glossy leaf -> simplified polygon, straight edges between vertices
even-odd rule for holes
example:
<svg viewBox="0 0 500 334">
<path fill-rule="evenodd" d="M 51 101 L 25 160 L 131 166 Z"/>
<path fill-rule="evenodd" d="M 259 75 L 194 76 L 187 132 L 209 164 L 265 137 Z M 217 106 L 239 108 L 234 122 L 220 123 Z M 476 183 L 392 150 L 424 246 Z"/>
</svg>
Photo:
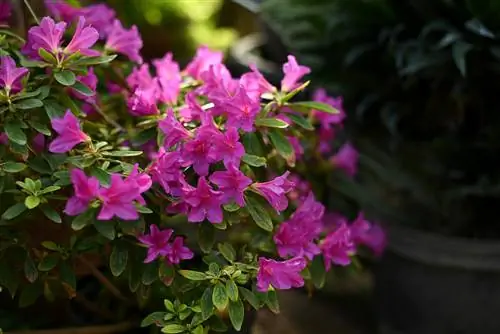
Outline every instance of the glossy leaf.
<svg viewBox="0 0 500 334">
<path fill-rule="evenodd" d="M 24 273 L 27 280 L 31 283 L 35 282 L 37 280 L 38 276 L 38 270 L 33 260 L 29 254 L 27 254 L 24 264 Z"/>
<path fill-rule="evenodd" d="M 95 220 L 96 209 L 90 209 L 85 212 L 74 218 L 72 222 L 72 229 L 76 231 L 80 230 L 86 226 L 92 224 Z"/>
<path fill-rule="evenodd" d="M 0 167 L 3 169 L 3 170 L 9 173 L 17 173 L 24 170 L 27 166 L 23 163 L 13 162 L 9 161 L 5 163 Z"/>
<path fill-rule="evenodd" d="M 293 156 L 294 152 L 293 146 L 292 146 L 290 142 L 280 131 L 272 130 L 270 130 L 268 135 L 273 145 L 279 154 L 285 158 L 286 159 Z"/>
<path fill-rule="evenodd" d="M 27 141 L 27 138 L 22 128 L 23 127 L 22 123 L 18 120 L 11 120 L 7 122 L 6 123 L 4 127 L 5 131 L 5 132 L 8 138 L 12 141 L 20 145 L 26 145 Z"/>
<path fill-rule="evenodd" d="M 121 275 L 125 271 L 127 264 L 129 254 L 127 248 L 126 248 L 119 244 L 115 244 L 110 255 L 109 265 L 112 275 L 116 277 Z"/>
<path fill-rule="evenodd" d="M 38 270 L 41 271 L 49 271 L 56 267 L 58 263 L 59 259 L 59 255 L 54 253 L 53 253 L 44 257 L 38 265 Z"/>
<path fill-rule="evenodd" d="M 290 113 L 286 116 L 296 124 L 306 130 L 312 131 L 313 129 L 314 131 L 314 127 L 309 120 L 305 118 L 301 115 Z"/>
<path fill-rule="evenodd" d="M 270 216 L 266 208 L 257 200 L 251 196 L 246 196 L 246 208 L 254 221 L 258 226 L 264 230 L 269 232 L 273 231 L 273 224 Z"/>
<path fill-rule="evenodd" d="M 56 223 L 62 223 L 62 220 L 58 212 L 49 206 L 47 205 L 43 205 L 40 207 L 45 216 L 51 220 Z"/>
<path fill-rule="evenodd" d="M 313 110 L 317 110 L 322 111 L 327 113 L 336 114 L 340 113 L 340 111 L 328 104 L 320 102 L 312 101 L 300 101 L 302 102 L 298 102 L 290 103 L 288 106 L 292 108 L 294 110 L 303 112 L 304 110 L 308 111 Z"/>
<path fill-rule="evenodd" d="M 43 103 L 42 101 L 38 99 L 32 98 L 33 99 L 28 99 L 22 100 L 14 105 L 16 109 L 26 110 L 28 109 L 32 109 L 36 108 L 43 107 Z"/>
<path fill-rule="evenodd" d="M 280 119 L 274 118 L 261 118 L 255 120 L 255 125 L 257 126 L 264 127 L 277 128 L 284 129 L 288 127 L 289 125 L 288 123 Z"/>
<path fill-rule="evenodd" d="M 238 288 L 234 281 L 230 280 L 229 279 L 226 283 L 226 292 L 228 296 L 229 299 L 234 302 L 238 300 L 239 299 Z"/>
<path fill-rule="evenodd" d="M 239 288 L 238 286 L 239 292 L 248 303 L 256 310 L 257 310 L 260 308 L 260 304 L 259 300 L 255 294 L 251 291 L 245 288 L 240 286 Z"/>
<path fill-rule="evenodd" d="M 197 281 L 205 280 L 207 279 L 207 275 L 205 273 L 196 271 L 188 270 L 179 270 L 178 273 L 184 277 L 190 280 Z"/>
<path fill-rule="evenodd" d="M 218 245 L 218 249 L 220 253 L 224 256 L 224 258 L 230 262 L 231 262 L 235 261 L 236 257 L 236 252 L 231 244 L 227 243 L 222 243 Z"/>
<path fill-rule="evenodd" d="M 27 210 L 27 208 L 24 203 L 18 203 L 10 207 L 2 214 L 2 218 L 6 220 L 10 220 L 15 218 Z"/>
<path fill-rule="evenodd" d="M 186 329 L 187 328 L 183 325 L 177 324 L 168 324 L 163 327 L 161 331 L 164 333 L 170 334 L 183 333 Z"/>
<path fill-rule="evenodd" d="M 202 317 L 205 321 L 206 320 L 213 314 L 213 310 L 214 306 L 213 307 L 212 297 L 213 291 L 212 287 L 207 287 L 209 288 L 206 288 L 201 298 L 200 303 Z"/>
<path fill-rule="evenodd" d="M 114 240 L 116 235 L 115 227 L 113 222 L 111 221 L 104 221 L 94 220 L 93 224 L 96 229 L 101 235 L 110 240 Z"/>
<path fill-rule="evenodd" d="M 240 331 L 243 323 L 244 317 L 244 308 L 243 304 L 241 300 L 235 301 L 237 302 L 231 301 L 229 304 L 229 317 L 232 324 L 236 331 Z"/>
<path fill-rule="evenodd" d="M 223 311 L 227 306 L 229 301 L 228 298 L 225 287 L 221 284 L 223 283 L 218 282 L 214 287 L 212 295 L 212 300 L 213 304 L 219 311 Z"/>
<path fill-rule="evenodd" d="M 265 158 L 249 154 L 245 154 L 242 158 L 242 161 L 248 165 L 254 167 L 262 167 L 266 166 L 267 162 L 267 161 Z"/>
<path fill-rule="evenodd" d="M 76 77 L 74 73 L 70 71 L 64 70 L 66 71 L 56 72 L 54 73 L 54 77 L 56 81 L 65 86 L 70 86 L 74 85 L 76 81 Z"/>
<path fill-rule="evenodd" d="M 74 82 L 76 83 L 70 87 L 79 93 L 85 96 L 90 97 L 95 95 L 95 93 L 93 90 L 83 83 L 79 81 Z"/>
<path fill-rule="evenodd" d="M 36 196 L 28 196 L 27 198 L 26 196 L 24 203 L 27 208 L 31 210 L 32 209 L 36 208 L 40 203 L 40 198 Z"/>
<path fill-rule="evenodd" d="M 215 242 L 215 230 L 213 226 L 209 223 L 207 222 L 203 222 L 199 225 L 198 232 L 198 242 L 200 247 L 203 252 L 207 253 L 211 251 Z"/>
</svg>

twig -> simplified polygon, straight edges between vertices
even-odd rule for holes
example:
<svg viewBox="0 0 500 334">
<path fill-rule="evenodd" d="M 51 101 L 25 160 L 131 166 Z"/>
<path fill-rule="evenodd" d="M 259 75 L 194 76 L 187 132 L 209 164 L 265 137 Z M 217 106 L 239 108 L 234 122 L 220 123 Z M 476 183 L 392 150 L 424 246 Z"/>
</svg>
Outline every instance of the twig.
<svg viewBox="0 0 500 334">
<path fill-rule="evenodd" d="M 24 3 L 28 9 L 30 13 L 34 19 L 37 24 L 38 24 L 39 26 L 40 22 L 33 9 L 29 3 L 28 0 L 24 0 Z"/>
<path fill-rule="evenodd" d="M 125 130 L 121 125 L 104 113 L 104 111 L 95 103 L 92 104 L 93 107 L 97 112 L 99 114 L 110 124 L 115 127 L 115 128 L 121 132 L 124 132 Z"/>
<path fill-rule="evenodd" d="M 115 297 L 128 304 L 131 304 L 129 300 L 104 276 L 94 265 L 82 256 L 79 256 L 78 259 L 91 271 L 92 275 L 112 293 Z"/>
<path fill-rule="evenodd" d="M 116 324 L 110 325 L 94 326 L 74 327 L 57 329 L 45 330 L 25 330 L 19 331 L 5 332 L 5 334 L 103 334 L 120 333 L 137 327 L 137 324 L 130 322 L 123 322 Z"/>
</svg>

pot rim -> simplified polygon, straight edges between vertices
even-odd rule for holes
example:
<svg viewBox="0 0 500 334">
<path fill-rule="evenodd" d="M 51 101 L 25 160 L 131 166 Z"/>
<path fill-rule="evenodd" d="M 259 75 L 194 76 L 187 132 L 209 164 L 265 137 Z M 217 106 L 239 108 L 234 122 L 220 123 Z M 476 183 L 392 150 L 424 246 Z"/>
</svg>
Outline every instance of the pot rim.
<svg viewBox="0 0 500 334">
<path fill-rule="evenodd" d="M 472 270 L 500 271 L 500 240 L 496 241 L 464 238 L 447 236 L 425 232 L 410 228 L 392 224 L 387 226 L 388 241 L 387 248 L 391 251 L 401 256 L 426 264 Z"/>
</svg>

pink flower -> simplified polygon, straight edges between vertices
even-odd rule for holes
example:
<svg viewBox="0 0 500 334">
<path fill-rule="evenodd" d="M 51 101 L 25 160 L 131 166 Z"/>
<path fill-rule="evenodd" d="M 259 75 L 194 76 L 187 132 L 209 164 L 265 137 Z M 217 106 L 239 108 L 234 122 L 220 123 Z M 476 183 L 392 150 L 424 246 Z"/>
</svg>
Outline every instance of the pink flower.
<svg viewBox="0 0 500 334">
<path fill-rule="evenodd" d="M 147 174 L 143 173 L 139 173 L 138 164 L 135 164 L 125 181 L 128 183 L 133 185 L 133 187 L 139 190 L 139 193 L 143 193 L 150 189 L 152 185 L 152 181 L 151 177 Z M 141 205 L 145 205 L 146 203 L 142 196 L 140 194 L 136 199 Z"/>
<path fill-rule="evenodd" d="M 82 170 L 78 169 L 72 169 L 70 173 L 71 177 L 71 181 L 73 185 L 74 190 L 74 194 L 67 202 L 64 211 L 67 215 L 74 216 L 78 215 L 86 211 L 91 201 L 97 198 L 98 193 L 99 189 L 99 184 L 98 180 L 94 177 L 88 178 Z"/>
<path fill-rule="evenodd" d="M 73 37 L 69 43 L 64 50 L 64 53 L 69 54 L 73 54 L 77 52 L 87 56 L 97 56 L 101 54 L 97 51 L 89 49 L 96 43 L 99 38 L 99 34 L 96 29 L 90 26 L 85 26 L 85 18 L 81 15 L 78 20 L 77 26 Z"/>
<path fill-rule="evenodd" d="M 22 85 L 21 81 L 26 74 L 28 73 L 28 69 L 22 67 L 18 68 L 14 60 L 9 56 L 0 56 L 0 85 L 6 92 L 9 96 L 10 93 L 15 94 L 22 90 Z"/>
<path fill-rule="evenodd" d="M 253 63 L 249 66 L 252 72 L 244 74 L 241 78 L 240 81 L 244 86 L 248 88 L 250 86 L 254 84 L 252 82 L 250 85 L 249 80 L 257 83 L 258 90 L 259 96 L 265 93 L 274 93 L 277 89 L 273 85 L 269 83 L 255 65 Z"/>
<path fill-rule="evenodd" d="M 159 230 L 159 228 L 153 223 L 150 227 L 150 234 L 145 234 L 137 238 L 141 243 L 148 247 L 148 251 L 147 256 L 144 261 L 144 263 L 149 263 L 155 260 L 160 257 L 166 256 L 170 249 L 169 240 L 173 233 L 172 229 Z"/>
<path fill-rule="evenodd" d="M 350 177 L 354 176 L 357 172 L 357 167 L 359 156 L 359 152 L 354 148 L 355 147 L 348 142 L 347 141 L 340 149 L 336 155 L 330 158 L 330 162 L 337 168 L 344 170 Z"/>
<path fill-rule="evenodd" d="M 33 137 L 32 144 L 33 150 L 38 153 L 40 153 L 44 151 L 46 142 L 45 137 L 42 133 L 39 133 Z"/>
<path fill-rule="evenodd" d="M 223 64 L 214 64 L 209 66 L 207 70 L 201 73 L 201 78 L 204 83 L 197 91 L 201 94 L 205 94 L 213 103 L 220 104 L 233 97 L 238 89 L 238 80 L 233 79 L 227 67 Z"/>
<path fill-rule="evenodd" d="M 294 89 L 300 85 L 299 80 L 304 76 L 310 73 L 310 68 L 298 64 L 296 58 L 290 54 L 288 57 L 288 62 L 283 65 L 283 71 L 285 75 L 281 82 L 281 90 L 284 92 L 290 91 Z"/>
<path fill-rule="evenodd" d="M 240 165 L 241 158 L 244 156 L 245 152 L 244 146 L 239 140 L 239 136 L 237 128 L 233 127 L 229 127 L 225 133 L 218 132 L 214 137 L 213 140 L 214 149 L 217 155 L 218 160 L 223 160 L 225 166 L 233 165 L 237 167 Z"/>
<path fill-rule="evenodd" d="M 127 100 L 127 104 L 129 111 L 131 115 L 140 117 L 142 116 L 155 115 L 159 113 L 157 105 L 158 87 L 156 84 L 151 84 L 151 85 L 144 87 L 137 88 L 131 96 Z"/>
<path fill-rule="evenodd" d="M 0 132 L 0 144 L 5 145 L 7 145 L 9 141 L 8 137 L 5 132 Z"/>
<path fill-rule="evenodd" d="M 254 131 L 254 122 L 256 117 L 260 110 L 260 103 L 257 101 L 250 99 L 250 98 L 242 87 L 240 87 L 236 95 L 232 99 L 227 101 L 225 107 L 228 113 L 228 120 L 227 122 L 228 126 L 240 128 L 246 132 L 250 132 Z"/>
<path fill-rule="evenodd" d="M 297 201 L 302 202 L 306 199 L 309 194 L 311 190 L 311 184 L 306 180 L 302 179 L 299 175 L 295 174 L 291 174 L 293 175 L 290 175 L 289 180 L 294 183 L 294 188 L 288 193 L 288 197 L 293 201 Z"/>
<path fill-rule="evenodd" d="M 85 142 L 91 140 L 89 136 L 82 131 L 79 122 L 78 118 L 69 110 L 67 110 L 63 118 L 51 120 L 51 125 L 55 132 L 56 132 L 60 135 L 50 143 L 49 147 L 49 151 L 53 153 L 64 153 L 70 151 L 75 146 L 80 143 Z"/>
<path fill-rule="evenodd" d="M 378 256 L 382 254 L 384 250 L 386 245 L 386 241 L 385 234 L 381 227 L 378 225 L 370 222 L 365 219 L 363 213 L 359 213 L 357 217 L 352 223 L 350 227 L 353 241 L 357 245 L 364 245 L 368 247 Z"/>
<path fill-rule="evenodd" d="M 214 132 L 205 127 L 199 127 L 195 138 L 185 143 L 182 153 L 183 153 L 184 166 L 192 165 L 195 172 L 200 176 L 204 176 L 208 175 L 210 164 L 211 164 L 217 161 L 217 157 L 213 143 L 214 137 Z"/>
<path fill-rule="evenodd" d="M 10 1 L 8 0 L 0 0 L 0 23 L 4 24 L 5 23 L 7 22 L 11 15 L 11 10 Z"/>
<path fill-rule="evenodd" d="M 178 264 L 183 260 L 192 259 L 194 256 L 194 254 L 188 247 L 184 246 L 184 238 L 177 236 L 171 244 L 169 244 L 166 254 L 167 259 L 170 264 Z"/>
<path fill-rule="evenodd" d="M 191 138 L 191 134 L 176 118 L 172 109 L 168 109 L 167 112 L 166 118 L 159 122 L 159 126 L 162 131 L 165 135 L 165 141 L 164 145 L 168 148 L 172 147 L 180 142 L 185 140 Z"/>
<path fill-rule="evenodd" d="M 65 21 L 69 23 L 73 20 L 78 16 L 79 9 L 70 5 L 62 0 L 45 0 L 45 5 L 52 16 L 56 17 L 58 19 Z"/>
<path fill-rule="evenodd" d="M 285 222 L 280 225 L 277 232 L 273 238 L 277 247 L 278 253 L 281 257 L 292 256 L 304 256 L 310 260 L 321 251 L 314 241 L 320 236 L 322 228 L 322 219 L 324 212 L 324 206 L 315 200 L 314 196 L 311 192 L 305 200 L 288 221 Z"/>
<path fill-rule="evenodd" d="M 331 127 L 331 125 L 338 125 L 342 123 L 346 117 L 346 114 L 343 108 L 343 98 L 341 97 L 336 98 L 328 96 L 325 89 L 319 88 L 314 93 L 313 100 L 319 102 L 325 103 L 330 105 L 340 112 L 337 114 L 332 114 L 328 113 L 318 110 L 313 110 L 313 116 L 321 122 L 321 126 L 327 129 Z"/>
<path fill-rule="evenodd" d="M 246 176 L 237 168 L 233 165 L 228 165 L 226 171 L 218 171 L 213 173 L 210 177 L 210 182 L 218 186 L 218 188 L 221 193 L 221 200 L 223 204 L 229 203 L 233 200 L 241 207 L 245 207 L 244 194 L 244 190 L 252 184 L 252 179 Z"/>
<path fill-rule="evenodd" d="M 152 177 L 153 181 L 160 184 L 166 193 L 175 196 L 179 195 L 180 189 L 183 185 L 178 181 L 182 180 L 181 165 L 181 157 L 180 152 L 176 151 L 168 152 L 161 148 L 157 156 L 151 165 L 148 170 Z"/>
<path fill-rule="evenodd" d="M 257 276 L 257 289 L 262 292 L 267 292 L 271 286 L 276 289 L 284 290 L 292 288 L 298 288 L 304 286 L 304 281 L 300 273 L 305 269 L 307 263 L 304 258 L 298 257 L 279 262 L 274 260 L 260 257 L 259 260 L 259 268 Z"/>
<path fill-rule="evenodd" d="M 148 64 L 143 64 L 138 67 L 134 68 L 131 73 L 126 79 L 127 84 L 130 89 L 134 90 L 139 87 L 146 88 L 152 85 L 156 85 L 152 76 L 151 75 Z"/>
<path fill-rule="evenodd" d="M 257 192 L 267 200 L 276 211 L 280 212 L 285 210 L 288 206 L 288 200 L 286 194 L 291 191 L 294 186 L 293 182 L 286 179 L 291 173 L 288 171 L 282 175 L 273 179 L 273 180 L 266 182 L 258 183 L 254 183 L 252 186 Z"/>
<path fill-rule="evenodd" d="M 328 128 L 320 127 L 318 135 L 319 145 L 318 149 L 320 153 L 326 154 L 331 152 L 332 150 L 332 141 L 334 140 L 335 136 L 335 129 L 332 127 Z"/>
<path fill-rule="evenodd" d="M 332 263 L 337 265 L 346 266 L 351 263 L 350 255 L 354 254 L 355 250 L 355 246 L 351 237 L 351 231 L 346 224 L 341 224 L 336 230 L 327 235 L 325 239 L 319 244 L 324 258 L 325 267 L 327 271 L 330 270 Z"/>
<path fill-rule="evenodd" d="M 300 159 L 303 155 L 304 154 L 304 150 L 300 142 L 299 138 L 298 138 L 294 136 L 287 136 L 288 140 L 292 146 L 294 150 L 296 159 Z"/>
<path fill-rule="evenodd" d="M 81 75 L 77 76 L 77 80 L 83 83 L 84 84 L 93 91 L 93 95 L 92 96 L 88 96 L 84 95 L 73 89 L 71 89 L 71 94 L 77 98 L 91 104 L 96 102 L 96 98 L 95 93 L 97 86 L 98 79 L 94 72 L 94 70 L 91 66 L 88 71 L 87 75 Z"/>
<path fill-rule="evenodd" d="M 110 50 L 124 55 L 134 62 L 141 64 L 143 61 L 141 56 L 139 52 L 143 45 L 142 40 L 136 26 L 134 25 L 128 30 L 124 28 L 119 20 L 115 20 L 113 24 L 109 30 L 105 46 L 105 50 Z"/>
<path fill-rule="evenodd" d="M 196 99 L 196 96 L 194 92 L 188 92 L 185 97 L 185 101 L 186 105 L 180 109 L 179 113 L 181 117 L 183 122 L 200 121 L 201 117 L 205 112 L 202 108 L 198 103 Z"/>
<path fill-rule="evenodd" d="M 198 185 L 196 189 L 190 186 L 186 187 L 184 197 L 184 201 L 189 205 L 188 222 L 201 222 L 206 219 L 213 224 L 222 222 L 223 218 L 223 213 L 221 207 L 222 204 L 221 199 L 221 192 L 213 190 L 204 177 L 200 177 L 198 180 Z"/>
<path fill-rule="evenodd" d="M 111 182 L 108 188 L 100 188 L 99 197 L 102 202 L 102 207 L 97 219 L 102 220 L 109 220 L 116 216 L 124 220 L 135 220 L 140 218 L 133 202 L 140 196 L 140 190 L 134 182 L 127 182 L 122 179 L 120 175 L 115 173 L 111 175 Z"/>
<path fill-rule="evenodd" d="M 173 61 L 173 57 L 172 53 L 168 52 L 162 59 L 158 59 L 153 61 L 153 63 L 156 69 L 156 73 L 158 78 L 160 90 L 160 99 L 164 102 L 172 105 L 176 103 L 180 92 L 180 88 L 182 79 L 179 66 L 177 62 Z"/>
<path fill-rule="evenodd" d="M 223 52 L 214 51 L 210 50 L 207 46 L 200 46 L 196 52 L 195 56 L 191 62 L 185 67 L 185 72 L 195 79 L 200 80 L 201 78 L 200 74 L 209 69 L 209 65 L 219 64 L 222 62 L 223 56 Z"/>
</svg>

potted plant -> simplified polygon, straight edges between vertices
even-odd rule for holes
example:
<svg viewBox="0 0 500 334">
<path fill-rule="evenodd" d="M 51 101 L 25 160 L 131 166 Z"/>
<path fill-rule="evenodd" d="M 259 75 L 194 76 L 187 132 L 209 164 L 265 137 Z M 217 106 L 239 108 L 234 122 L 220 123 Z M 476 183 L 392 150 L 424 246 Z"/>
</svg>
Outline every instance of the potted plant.
<svg viewBox="0 0 500 334">
<path fill-rule="evenodd" d="M 291 55 L 283 66 L 284 73 L 280 88 L 271 85 L 256 68 L 235 79 L 222 63 L 223 54 L 202 46 L 182 71 L 170 52 L 148 65 L 141 57 L 142 40 L 136 27 L 124 27 L 112 9 L 102 4 L 81 7 L 61 1 L 47 3 L 51 16 L 38 18 L 26 2 L 34 24 L 23 37 L 6 28 L 0 31 L 0 128 L 2 144 L 0 151 L 0 282 L 3 311 L 0 327 L 5 330 L 94 325 L 80 330 L 112 333 L 135 329 L 139 324 L 168 333 L 202 333 L 246 329 L 257 310 L 265 306 L 278 313 L 277 289 L 321 287 L 326 271 L 334 265 L 347 266 L 370 231 L 361 227 L 371 226 L 363 220 L 356 224 L 323 225 L 324 207 L 309 190 L 294 184 L 292 172 L 308 172 L 307 160 L 300 160 L 300 153 L 317 151 L 313 124 L 340 111 L 326 103 L 293 99 L 309 85 L 300 81 L 310 71 Z"/>
<path fill-rule="evenodd" d="M 304 63 L 311 66 L 301 54 L 321 50 L 317 67 L 313 67 L 313 72 L 323 76 L 317 81 L 345 96 L 346 110 L 352 114 L 346 125 L 360 154 L 358 183 L 331 177 L 337 188 L 357 200 L 369 216 L 387 223 L 389 230 L 388 251 L 380 264 L 376 277 L 377 307 L 385 331 L 407 333 L 498 333 L 500 324 L 490 310 L 495 309 L 500 291 L 497 262 L 499 229 L 493 217 L 498 200 L 498 176 L 497 165 L 499 120 L 496 111 L 497 106 L 499 47 L 497 18 L 500 12 L 497 4 L 471 1 L 361 1 L 317 1 L 309 7 L 308 14 L 323 17 L 310 22 L 328 22 L 320 28 L 312 23 L 296 24 L 301 33 L 282 28 L 291 21 L 291 15 L 272 16 L 274 24 L 288 37 L 289 48 Z M 315 33 L 325 38 L 316 39 L 312 37 L 299 53 L 295 41 L 306 32 Z M 297 2 L 290 0 L 289 10 L 298 10 Z M 276 12 L 276 1 L 268 0 L 269 7 L 272 3 Z"/>
</svg>

